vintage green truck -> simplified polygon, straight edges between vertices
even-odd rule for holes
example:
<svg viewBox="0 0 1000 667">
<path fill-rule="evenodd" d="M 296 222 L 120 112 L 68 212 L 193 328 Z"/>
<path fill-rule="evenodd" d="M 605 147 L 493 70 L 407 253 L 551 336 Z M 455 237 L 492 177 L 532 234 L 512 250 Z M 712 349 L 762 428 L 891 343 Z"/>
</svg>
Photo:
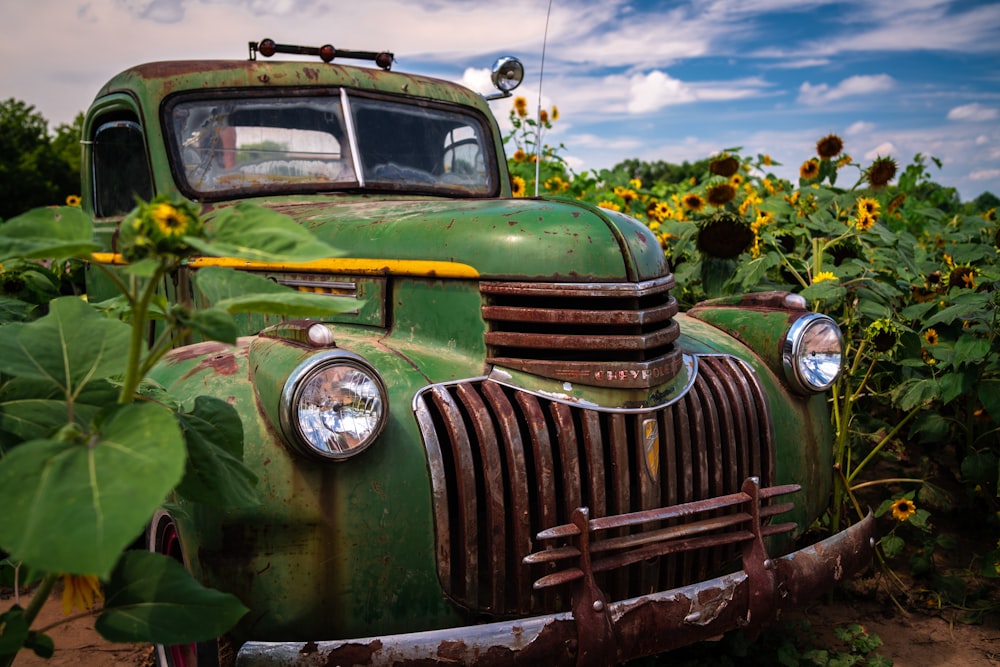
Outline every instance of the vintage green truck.
<svg viewBox="0 0 1000 667">
<path fill-rule="evenodd" d="M 524 68 L 515 58 L 498 60 L 494 78 L 501 92 L 487 97 L 450 82 L 392 71 L 392 54 L 282 45 L 268 40 L 251 43 L 249 60 L 156 62 L 127 69 L 102 87 L 84 121 L 84 208 L 95 220 L 113 262 L 119 224 L 139 199 L 174 193 L 199 207 L 205 218 L 246 199 L 289 215 L 344 254 L 298 265 L 203 257 L 189 260 L 167 288 L 171 298 L 187 298 L 199 271 L 211 265 L 237 267 L 300 290 L 354 299 L 357 307 L 329 319 L 287 321 L 247 316 L 237 346 L 202 341 L 177 348 L 152 375 L 181 401 L 211 395 L 235 405 L 244 422 L 245 462 L 259 477 L 260 505 L 224 511 L 189 503 L 156 513 L 149 530 L 149 549 L 177 557 L 202 583 L 234 594 L 251 610 L 225 640 L 239 665 L 612 664 L 672 649 L 741 628 L 755 633 L 782 608 L 803 604 L 867 565 L 874 551 L 872 517 L 798 551 L 793 543 L 827 504 L 833 473 L 826 391 L 839 374 L 843 342 L 836 323 L 790 293 L 762 293 L 709 302 L 679 313 L 671 270 L 656 237 L 640 221 L 568 198 L 513 198 L 501 132 L 488 104 L 517 86 Z M 212 665 L 221 642 L 157 648 L 161 665 Z M 319 58 L 260 59 L 282 52 Z M 346 58 L 364 58 L 373 64 L 341 65 Z"/>
</svg>

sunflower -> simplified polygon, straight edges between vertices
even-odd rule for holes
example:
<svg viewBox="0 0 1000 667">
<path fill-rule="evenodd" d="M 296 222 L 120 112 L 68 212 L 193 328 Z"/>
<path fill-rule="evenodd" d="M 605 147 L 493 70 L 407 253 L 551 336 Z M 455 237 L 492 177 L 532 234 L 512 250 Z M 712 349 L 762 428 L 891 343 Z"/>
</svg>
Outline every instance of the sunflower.
<svg viewBox="0 0 1000 667">
<path fill-rule="evenodd" d="M 815 274 L 812 278 L 812 284 L 830 280 L 837 280 L 836 276 L 833 272 L 825 271 L 820 271 Z"/>
<path fill-rule="evenodd" d="M 525 151 L 523 149 L 517 148 L 513 154 L 512 158 L 514 162 L 520 163 L 525 161 L 526 157 Z"/>
<path fill-rule="evenodd" d="M 889 215 L 896 213 L 906 200 L 906 193 L 900 193 L 890 202 L 887 208 L 887 211 Z"/>
<path fill-rule="evenodd" d="M 878 201 L 867 197 L 861 197 L 857 200 L 856 204 L 859 214 L 864 214 L 877 217 L 880 211 L 880 205 Z"/>
<path fill-rule="evenodd" d="M 700 251 L 709 256 L 726 259 L 736 257 L 748 249 L 754 240 L 755 234 L 745 222 L 736 216 L 728 213 L 714 214 L 700 229 L 697 238 L 697 246 Z"/>
<path fill-rule="evenodd" d="M 525 118 L 527 115 L 527 101 L 525 97 L 521 96 L 516 96 L 513 101 L 513 108 L 517 115 L 521 118 Z"/>
<path fill-rule="evenodd" d="M 539 112 L 539 122 L 543 125 L 549 125 L 549 117 L 547 109 L 541 109 Z"/>
<path fill-rule="evenodd" d="M 68 195 L 65 200 L 65 205 L 73 207 L 79 207 L 81 204 L 81 200 L 80 196 L 76 195 Z"/>
<path fill-rule="evenodd" d="M 937 331 L 933 328 L 929 328 L 924 332 L 924 337 L 926 341 L 929 345 L 937 345 L 939 339 Z"/>
<path fill-rule="evenodd" d="M 817 154 L 820 158 L 829 159 L 834 157 L 840 154 L 843 148 L 843 142 L 841 138 L 835 134 L 831 133 L 818 141 L 816 146 Z"/>
<path fill-rule="evenodd" d="M 894 160 L 888 157 L 878 157 L 873 163 L 866 173 L 866 177 L 870 186 L 877 189 L 883 187 L 889 183 L 895 175 L 897 170 L 897 166 Z"/>
<path fill-rule="evenodd" d="M 511 183 L 512 193 L 514 197 L 525 197 L 526 184 L 524 178 L 515 175 L 511 177 Z"/>
<path fill-rule="evenodd" d="M 551 113 L 551 119 L 553 122 L 559 119 L 559 111 L 557 106 L 553 105 Z"/>
<path fill-rule="evenodd" d="M 695 193 L 689 193 L 684 196 L 682 202 L 684 207 L 689 210 L 697 212 L 703 209 L 705 202 L 699 194 Z"/>
<path fill-rule="evenodd" d="M 901 332 L 898 324 L 891 320 L 883 318 L 883 319 L 876 320 L 869 325 L 866 331 L 866 339 L 871 342 L 877 351 L 883 353 L 891 353 L 898 344 Z"/>
<path fill-rule="evenodd" d="M 904 497 L 896 500 L 890 506 L 892 517 L 898 521 L 903 522 L 908 520 L 912 515 L 916 513 L 916 507 L 912 500 Z"/>
<path fill-rule="evenodd" d="M 863 213 L 859 212 L 858 217 L 854 220 L 854 224 L 857 229 L 861 231 L 866 231 L 872 228 L 876 221 L 876 217 Z"/>
<path fill-rule="evenodd" d="M 190 226 L 190 219 L 180 210 L 171 204 L 162 202 L 155 205 L 150 213 L 151 218 L 157 229 L 164 237 L 174 239 L 183 236 L 187 233 Z"/>
<path fill-rule="evenodd" d="M 603 208 L 607 210 L 617 211 L 621 212 L 621 207 L 616 203 L 608 200 L 604 200 L 598 203 L 598 207 Z"/>
<path fill-rule="evenodd" d="M 711 186 L 706 193 L 708 203 L 714 206 L 719 207 L 724 205 L 734 199 L 736 195 L 736 189 L 730 183 L 726 182 Z"/>
<path fill-rule="evenodd" d="M 975 268 L 968 265 L 956 265 L 949 274 L 947 281 L 948 288 L 961 288 L 976 289 L 975 279 L 977 272 Z"/>
<path fill-rule="evenodd" d="M 800 178 L 807 181 L 815 179 L 819 173 L 819 161 L 815 159 L 809 159 L 800 166 Z"/>
<path fill-rule="evenodd" d="M 69 616 L 75 608 L 85 612 L 94 608 L 95 600 L 104 601 L 103 595 L 98 577 L 94 575 L 79 575 L 63 574 L 62 608 L 64 615 Z"/>
<path fill-rule="evenodd" d="M 711 161 L 709 167 L 711 173 L 728 178 L 737 173 L 740 163 L 735 157 L 727 155 L 715 160 Z"/>
</svg>

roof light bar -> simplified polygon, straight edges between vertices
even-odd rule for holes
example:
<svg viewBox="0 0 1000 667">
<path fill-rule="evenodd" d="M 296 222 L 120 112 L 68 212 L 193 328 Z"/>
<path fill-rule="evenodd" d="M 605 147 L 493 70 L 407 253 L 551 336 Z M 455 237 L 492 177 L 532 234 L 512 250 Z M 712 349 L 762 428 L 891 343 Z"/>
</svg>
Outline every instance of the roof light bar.
<svg viewBox="0 0 1000 667">
<path fill-rule="evenodd" d="M 318 56 L 322 61 L 328 63 L 337 58 L 346 58 L 372 61 L 381 69 L 389 71 L 394 60 L 394 54 L 386 51 L 379 52 L 338 49 L 329 44 L 319 47 L 314 47 L 280 44 L 271 39 L 264 39 L 259 42 L 249 42 L 250 60 L 255 60 L 258 53 L 265 57 L 270 57 L 278 53 Z"/>
</svg>

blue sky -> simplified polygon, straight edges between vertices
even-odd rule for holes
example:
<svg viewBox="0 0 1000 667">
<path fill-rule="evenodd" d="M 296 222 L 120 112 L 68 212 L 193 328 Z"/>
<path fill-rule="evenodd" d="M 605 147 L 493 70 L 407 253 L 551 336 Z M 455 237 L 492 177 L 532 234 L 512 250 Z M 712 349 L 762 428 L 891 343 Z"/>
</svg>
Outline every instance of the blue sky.
<svg viewBox="0 0 1000 667">
<path fill-rule="evenodd" d="M 725 148 L 742 147 L 744 154 L 767 153 L 780 162 L 779 175 L 795 179 L 800 163 L 813 155 L 817 139 L 834 132 L 844 139 L 845 151 L 865 165 L 878 156 L 892 156 L 903 168 L 919 153 L 942 161 L 941 170 L 929 162 L 934 181 L 957 188 L 966 201 L 986 190 L 1000 196 L 1000 2 L 953 0 L 694 0 L 552 0 L 545 51 L 542 106 L 558 105 L 560 117 L 545 142 L 566 145 L 562 154 L 577 171 L 609 167 L 626 158 L 677 163 L 702 159 Z M 6 31 L 0 43 L 0 98 L 17 98 L 35 106 L 54 128 L 86 108 L 98 88 L 117 71 L 141 62 L 177 58 L 245 58 L 248 42 L 270 37 L 279 42 L 363 50 L 393 50 L 398 60 L 393 69 L 435 75 L 488 91 L 488 66 L 500 55 L 516 55 L 524 61 L 528 75 L 518 92 L 537 107 L 548 1 L 399 0 L 0 0 L 0 20 Z M 493 102 L 497 117 L 505 122 L 511 101 Z"/>
</svg>

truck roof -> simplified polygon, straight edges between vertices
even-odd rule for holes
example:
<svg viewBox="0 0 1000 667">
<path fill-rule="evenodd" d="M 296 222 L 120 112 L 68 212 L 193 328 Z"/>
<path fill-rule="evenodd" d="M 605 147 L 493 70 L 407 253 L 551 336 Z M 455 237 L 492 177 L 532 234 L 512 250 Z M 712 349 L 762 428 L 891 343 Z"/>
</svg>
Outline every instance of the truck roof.
<svg viewBox="0 0 1000 667">
<path fill-rule="evenodd" d="M 421 75 L 386 71 L 377 68 L 308 61 L 212 60 L 176 60 L 145 63 L 122 71 L 107 82 L 97 94 L 98 98 L 114 93 L 130 93 L 147 101 L 185 91 L 229 89 L 270 89 L 300 87 L 347 87 L 375 92 L 403 95 L 476 107 L 489 112 L 487 102 L 481 95 L 457 83 Z"/>
</svg>

